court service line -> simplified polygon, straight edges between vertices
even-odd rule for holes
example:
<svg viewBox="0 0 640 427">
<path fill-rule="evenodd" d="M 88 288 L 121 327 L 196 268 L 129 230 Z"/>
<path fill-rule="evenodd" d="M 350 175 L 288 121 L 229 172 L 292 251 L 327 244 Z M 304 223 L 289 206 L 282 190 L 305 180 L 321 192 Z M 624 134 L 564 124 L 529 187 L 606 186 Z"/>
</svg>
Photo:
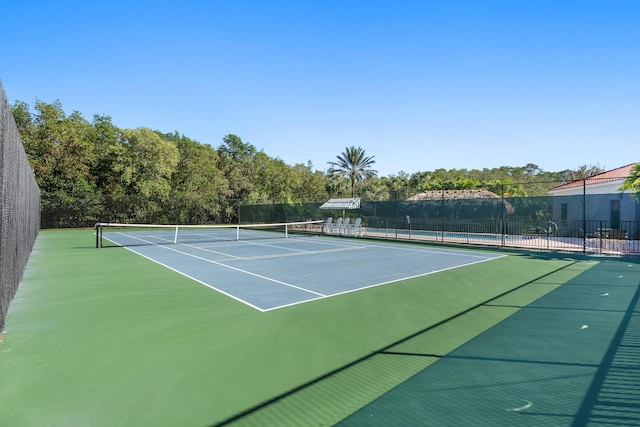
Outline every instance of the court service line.
<svg viewBox="0 0 640 427">
<path fill-rule="evenodd" d="M 394 250 L 438 254 L 442 254 L 454 256 L 461 256 L 485 259 L 489 255 L 491 260 L 496 256 L 492 254 L 488 255 L 483 254 L 481 250 L 477 251 L 470 250 L 468 251 L 456 249 L 429 249 L 416 247 L 415 243 L 407 242 L 382 242 L 380 243 L 366 242 L 366 239 L 360 240 L 354 239 L 346 240 L 342 240 L 338 243 L 335 236 L 316 236 L 313 243 L 336 246 L 352 247 L 352 246 L 377 248 L 382 247 L 387 250 Z M 303 241 L 303 239 L 294 239 L 297 241 Z"/>
<path fill-rule="evenodd" d="M 157 241 L 146 240 L 128 233 L 122 232 L 115 232 L 115 234 L 136 240 L 145 243 L 156 246 L 165 243 L 173 243 L 173 240 L 165 238 L 160 235 L 156 236 L 147 236 L 147 238 L 153 239 Z M 107 236 L 103 236 L 104 238 L 113 242 L 121 246 L 126 246 L 114 240 L 110 239 Z"/>
<path fill-rule="evenodd" d="M 199 246 L 191 244 L 182 243 L 181 245 L 206 252 L 222 255 L 230 258 L 217 261 L 231 261 L 235 260 L 246 261 L 261 259 L 265 259 L 305 255 L 310 255 L 335 252 L 357 250 L 361 250 L 367 247 L 363 245 L 355 246 L 351 244 L 339 244 L 324 242 L 319 242 L 315 239 L 313 243 L 320 243 L 326 245 L 330 245 L 334 247 L 333 249 L 317 250 L 310 250 L 300 249 L 279 245 L 248 241 L 235 241 L 238 243 L 230 246 L 236 247 L 249 246 L 258 246 L 278 249 L 280 250 L 294 252 L 292 253 L 266 255 L 247 257 L 243 257 L 234 255 L 224 252 L 215 250 L 209 248 L 219 248 L 219 246 Z M 278 239 L 275 241 L 286 241 L 287 244 L 292 243 L 307 243 L 306 239 Z"/>
<path fill-rule="evenodd" d="M 261 312 L 265 311 L 264 309 L 253 304 L 230 293 L 216 287 L 208 283 L 194 277 L 182 271 L 165 264 L 151 257 L 141 253 L 134 250 L 129 247 L 124 248 L 128 250 L 151 261 L 192 280 L 218 292 L 250 307 Z"/>
<path fill-rule="evenodd" d="M 150 244 L 157 247 L 179 253 L 191 257 L 229 269 L 265 280 L 296 289 L 325 298 L 327 295 L 320 293 L 301 287 L 265 276 L 235 267 L 221 263 L 217 261 L 205 258 L 162 245 L 154 245 L 154 243 L 140 238 L 134 238 L 136 239 Z M 152 259 L 132 249 L 126 248 L 133 252 L 141 255 L 147 258 Z M 178 271 L 158 261 L 154 261 L 175 271 Z"/>
<path fill-rule="evenodd" d="M 305 251 L 293 253 L 266 255 L 255 256 L 251 257 L 239 258 L 238 259 L 247 261 L 263 259 L 281 258 L 288 257 L 310 255 L 322 254 L 326 253 L 341 252 L 347 251 L 360 250 L 365 249 L 365 247 L 361 246 L 359 247 L 341 248 L 320 250 L 316 251 Z M 233 261 L 234 259 L 228 260 Z"/>
<path fill-rule="evenodd" d="M 177 243 L 179 244 L 188 247 L 209 252 L 228 257 L 242 259 L 241 257 L 235 256 L 224 252 L 220 252 L 188 244 L 184 243 Z M 117 234 L 136 240 L 156 246 L 160 246 L 157 242 L 146 240 L 139 237 L 122 232 L 118 232 Z M 166 243 L 174 244 L 174 240 L 163 238 L 159 236 L 148 236 L 148 238 L 159 240 Z"/>
<path fill-rule="evenodd" d="M 211 253 L 228 257 L 231 259 L 235 259 L 242 260 L 243 258 L 238 256 L 232 255 L 225 252 L 216 251 L 211 249 L 206 248 L 188 244 L 181 244 L 181 245 L 192 248 L 198 250 L 207 252 Z"/>
<path fill-rule="evenodd" d="M 238 247 L 252 245 L 266 246 L 295 251 L 315 253 L 317 251 L 306 251 L 302 249 L 297 249 L 289 247 L 283 247 L 276 244 L 267 244 L 254 241 L 244 240 L 235 241 L 235 244 L 229 244 L 231 241 L 221 241 L 203 242 L 204 246 L 196 246 L 203 249 L 214 248 L 218 248 L 220 244 L 224 244 L 224 247 Z M 312 243 L 327 246 L 349 248 L 355 247 L 360 248 L 369 247 L 376 247 L 373 245 L 365 245 L 363 241 L 353 242 L 337 242 L 334 240 L 320 238 L 313 238 Z M 309 241 L 310 237 L 297 237 L 285 239 L 283 238 L 275 239 L 272 241 L 282 242 L 286 242 L 286 244 L 305 244 Z"/>
<path fill-rule="evenodd" d="M 270 247 L 279 249 L 284 250 L 296 252 L 310 252 L 305 250 L 279 246 L 278 245 L 262 243 L 258 242 L 246 241 L 242 241 L 248 246 L 259 246 Z M 283 239 L 277 239 L 279 240 L 277 241 L 281 240 Z M 285 239 L 283 240 L 287 240 L 289 239 Z"/>
<path fill-rule="evenodd" d="M 298 249 L 291 247 L 283 246 L 273 243 L 263 243 L 258 241 L 244 240 L 239 240 L 235 246 L 260 246 L 271 247 L 282 250 L 312 254 L 321 252 L 318 251 L 311 251 L 303 249 Z M 282 239 L 284 238 L 268 239 L 273 242 L 280 242 L 294 245 L 299 243 L 304 244 L 308 242 L 309 237 L 301 237 L 297 238 L 290 238 Z M 355 246 L 349 242 L 349 244 L 324 241 L 314 239 L 313 243 L 325 245 L 329 245 L 333 247 L 353 248 Z M 366 246 L 359 244 L 355 247 L 358 249 L 362 249 Z"/>
<path fill-rule="evenodd" d="M 216 291 L 230 298 L 246 305 L 252 308 L 261 312 L 265 311 L 264 309 L 253 304 L 234 295 L 205 282 L 190 275 L 182 271 L 165 264 L 151 257 L 136 251 L 130 247 L 124 246 L 125 249 L 130 251 L 142 257 L 163 267 L 175 272 L 196 282 L 207 287 Z M 152 242 L 144 242 L 149 243 L 157 247 L 157 245 Z M 106 237 L 105 238 L 111 241 L 117 244 L 118 243 Z M 145 241 L 144 240 L 134 237 L 134 239 Z M 132 237 L 131 235 L 126 237 Z"/>
<path fill-rule="evenodd" d="M 393 250 L 415 252 L 430 254 L 446 255 L 451 256 L 459 256 L 486 259 L 494 259 L 497 257 L 492 254 L 485 254 L 480 251 L 468 251 L 453 249 L 429 249 L 414 247 L 414 244 L 399 242 L 396 244 L 383 243 L 377 244 L 368 243 L 361 246 L 377 248 L 378 247 L 383 247 L 388 250 Z M 504 255 L 499 255 L 498 257 L 506 256 Z"/>
<path fill-rule="evenodd" d="M 501 258 L 508 255 L 500 255 L 493 258 L 487 258 L 445 268 L 431 271 L 414 275 L 388 281 L 374 284 L 326 295 L 323 298 L 329 298 L 356 292 L 401 281 L 408 280 L 433 274 L 462 267 L 468 266 Z M 305 303 L 306 301 L 300 301 L 263 310 L 266 312 Z"/>
<path fill-rule="evenodd" d="M 282 250 L 297 252 L 298 253 L 285 255 L 286 256 L 291 255 L 295 255 L 313 253 L 312 251 L 285 247 L 280 246 L 271 244 L 258 243 L 252 242 L 242 241 L 242 244 L 233 245 L 234 247 L 249 246 L 261 246 L 274 248 Z M 233 255 L 223 252 L 213 250 L 206 246 L 202 247 L 188 244 L 181 244 L 184 246 L 190 247 L 195 249 L 227 256 L 231 258 L 240 260 L 253 259 L 251 258 L 245 258 L 238 256 Z"/>
</svg>

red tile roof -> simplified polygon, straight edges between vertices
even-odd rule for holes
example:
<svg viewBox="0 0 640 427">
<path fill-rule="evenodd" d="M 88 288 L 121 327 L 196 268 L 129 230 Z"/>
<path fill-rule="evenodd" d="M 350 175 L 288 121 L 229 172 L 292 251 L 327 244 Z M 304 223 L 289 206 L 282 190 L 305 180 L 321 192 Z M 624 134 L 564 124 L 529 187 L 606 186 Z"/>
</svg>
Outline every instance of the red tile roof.
<svg viewBox="0 0 640 427">
<path fill-rule="evenodd" d="M 586 178 L 586 185 L 590 185 L 600 183 L 612 181 L 622 181 L 630 175 L 632 169 L 636 163 L 632 163 L 612 170 L 603 172 Z M 550 191 L 576 187 L 583 185 L 583 180 L 577 180 L 551 188 Z"/>
</svg>

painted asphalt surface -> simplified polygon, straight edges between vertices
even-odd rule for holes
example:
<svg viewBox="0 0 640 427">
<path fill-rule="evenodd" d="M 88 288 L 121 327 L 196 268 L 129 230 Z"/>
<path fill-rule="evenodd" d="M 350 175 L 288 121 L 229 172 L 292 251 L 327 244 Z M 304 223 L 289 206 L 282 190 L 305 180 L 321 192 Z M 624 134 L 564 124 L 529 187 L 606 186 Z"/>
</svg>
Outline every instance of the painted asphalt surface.
<svg viewBox="0 0 640 427">
<path fill-rule="evenodd" d="M 152 261 L 160 264 L 256 309 L 266 311 L 381 285 L 498 258 L 502 255 L 471 251 L 423 248 L 410 245 L 375 243 L 356 239 L 315 236 L 237 241 L 202 242 L 191 244 L 152 244 L 152 237 L 132 237 L 131 233 L 105 233 L 104 237 Z"/>
<path fill-rule="evenodd" d="M 436 363 L 377 400 L 364 407 L 340 423 L 341 427 L 366 425 L 371 426 L 456 425 L 533 426 L 640 425 L 638 410 L 640 402 L 639 369 L 640 288 L 637 263 L 615 262 L 602 263 L 546 295 L 444 357 Z"/>
</svg>

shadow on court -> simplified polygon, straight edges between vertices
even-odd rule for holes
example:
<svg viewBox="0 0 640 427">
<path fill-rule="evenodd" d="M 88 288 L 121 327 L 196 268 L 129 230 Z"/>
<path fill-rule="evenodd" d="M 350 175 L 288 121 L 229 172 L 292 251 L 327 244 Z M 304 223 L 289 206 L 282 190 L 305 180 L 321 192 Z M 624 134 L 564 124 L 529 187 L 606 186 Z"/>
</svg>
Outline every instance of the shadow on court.
<svg viewBox="0 0 640 427">
<path fill-rule="evenodd" d="M 86 231 L 42 231 L 0 339 L 0 399 L 4 403 L 0 424 L 15 426 L 52 425 L 182 425 L 283 426 L 434 425 L 638 425 L 640 345 L 638 320 L 640 260 L 554 256 L 522 253 L 372 289 L 262 313 L 128 251 L 77 250 L 92 238 Z"/>
<path fill-rule="evenodd" d="M 573 426 L 596 425 L 640 425 L 640 267 L 636 261 L 610 260 L 602 262 L 531 304 L 451 353 L 443 356 L 439 361 L 372 402 L 342 421 L 340 426 L 379 425 L 506 425 L 550 425 Z M 397 352 L 387 356 L 394 358 L 410 357 Z M 434 356 L 425 352 L 424 357 Z"/>
<path fill-rule="evenodd" d="M 509 292 L 402 340 L 224 422 L 218 425 L 260 425 L 264 423 L 294 425 L 298 421 L 305 425 L 376 426 L 465 426 L 469 425 L 526 426 L 640 425 L 640 259 L 592 259 L 587 267 L 572 263 Z M 554 275 L 578 268 L 585 270 L 568 281 L 557 281 Z"/>
</svg>

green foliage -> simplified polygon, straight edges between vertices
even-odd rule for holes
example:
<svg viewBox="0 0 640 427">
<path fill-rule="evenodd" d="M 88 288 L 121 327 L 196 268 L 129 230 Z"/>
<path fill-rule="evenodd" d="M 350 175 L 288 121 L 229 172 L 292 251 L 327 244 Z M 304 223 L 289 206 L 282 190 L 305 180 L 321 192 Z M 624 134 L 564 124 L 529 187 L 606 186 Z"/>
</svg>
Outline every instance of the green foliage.
<svg viewBox="0 0 640 427">
<path fill-rule="evenodd" d="M 15 101 L 12 110 L 26 152 L 42 192 L 43 227 L 91 226 L 97 221 L 195 223 L 236 222 L 242 205 L 253 204 L 273 204 L 276 211 L 286 205 L 301 206 L 302 202 L 323 202 L 331 197 L 360 196 L 369 201 L 405 200 L 423 191 L 450 189 L 486 189 L 504 197 L 546 196 L 548 189 L 560 183 L 583 178 L 603 171 L 597 167 L 585 165 L 574 171 L 546 172 L 533 163 L 522 167 L 504 167 L 480 170 L 440 169 L 379 177 L 373 168 L 375 156 L 367 156 L 364 148 L 351 146 L 338 156 L 326 173 L 313 168 L 311 163 L 290 165 L 232 134 L 225 135 L 218 148 L 193 140 L 177 132 L 165 134 L 147 128 L 119 129 L 108 115 L 95 115 L 90 123 L 77 110 L 67 116 L 59 100 L 49 103 L 36 100 L 33 109 L 24 101 Z M 624 185 L 638 193 L 638 165 L 634 173 Z M 297 212 L 302 217 L 309 216 L 309 212 Z"/>
<path fill-rule="evenodd" d="M 228 182 L 229 189 L 225 197 L 238 200 L 247 200 L 252 195 L 255 185 L 255 179 L 256 165 L 254 161 L 257 151 L 255 147 L 249 143 L 244 143 L 237 135 L 228 134 L 223 139 L 223 143 L 218 149 L 220 157 L 218 165 Z"/>
<path fill-rule="evenodd" d="M 329 173 L 331 175 L 341 175 L 349 179 L 352 198 L 355 194 L 355 187 L 356 183 L 362 182 L 375 177 L 378 173 L 370 167 L 375 163 L 374 156 L 366 156 L 365 150 L 360 147 L 351 146 L 346 148 L 342 154 L 337 156 L 338 162 L 328 162 L 331 166 Z"/>
<path fill-rule="evenodd" d="M 92 148 L 88 136 L 91 125 L 77 112 L 73 112 L 70 116 L 66 116 L 59 101 L 49 104 L 36 100 L 35 114 L 30 116 L 27 104 L 19 103 L 13 109 L 18 117 L 19 122 L 18 126 L 28 159 L 34 170 L 38 184 L 43 192 L 54 192 L 58 190 L 71 191 L 79 181 L 91 186 L 90 165 L 93 155 Z"/>
<path fill-rule="evenodd" d="M 94 115 L 92 123 L 88 133 L 88 138 L 89 142 L 93 147 L 93 155 L 89 164 L 89 170 L 98 192 L 105 192 L 109 193 L 113 188 L 114 183 L 112 179 L 113 172 L 116 160 L 116 147 L 118 143 L 119 133 L 119 129 L 112 124 L 110 116 L 100 115 Z"/>
<path fill-rule="evenodd" d="M 327 187 L 327 177 L 323 172 L 316 170 L 314 171 L 311 164 L 304 165 L 302 164 L 295 164 L 293 167 L 294 174 L 298 176 L 300 180 L 300 185 L 294 190 L 296 191 L 294 201 L 299 202 L 303 202 L 326 201 L 328 198 Z"/>
<path fill-rule="evenodd" d="M 175 144 L 163 139 L 155 132 L 147 128 L 141 128 L 133 130 L 122 130 L 120 137 L 115 147 L 116 160 L 113 168 L 115 176 L 119 178 L 119 186 L 125 194 L 140 194 L 146 197 L 161 197 L 169 195 L 171 188 L 171 178 L 179 159 L 179 153 Z"/>
<path fill-rule="evenodd" d="M 176 212 L 177 216 L 172 222 L 185 223 L 207 223 L 216 222 L 224 206 L 220 201 L 221 197 L 228 193 L 228 184 L 222 172 L 217 166 L 219 162 L 219 153 L 209 145 L 201 144 L 177 133 L 164 136 L 175 143 L 179 152 L 179 160 L 172 176 L 172 196 L 173 202 L 172 211 Z"/>
<path fill-rule="evenodd" d="M 623 184 L 621 185 L 620 190 L 624 191 L 629 190 L 636 194 L 636 198 L 640 192 L 640 163 L 636 163 L 631 169 L 629 176 L 625 180 Z"/>
</svg>

